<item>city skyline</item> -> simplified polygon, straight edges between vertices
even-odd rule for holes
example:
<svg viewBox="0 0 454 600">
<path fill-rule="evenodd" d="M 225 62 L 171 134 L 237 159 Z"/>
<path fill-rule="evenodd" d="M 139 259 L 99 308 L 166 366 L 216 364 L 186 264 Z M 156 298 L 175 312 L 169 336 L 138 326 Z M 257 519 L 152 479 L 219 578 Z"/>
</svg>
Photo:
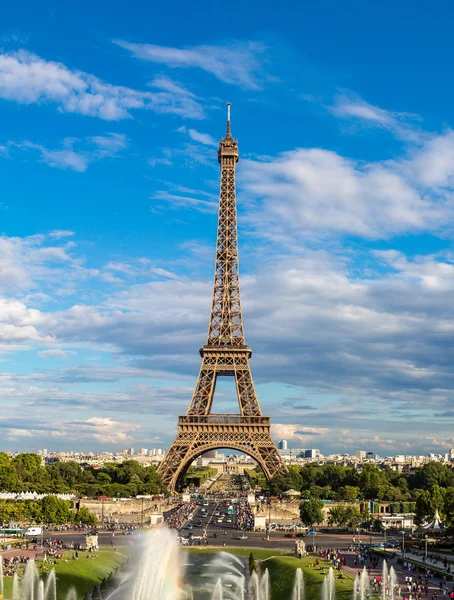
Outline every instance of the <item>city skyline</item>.
<svg viewBox="0 0 454 600">
<path fill-rule="evenodd" d="M 10 6 L 1 8 L 0 51 L 0 274 L 0 452 L 38 448 L 168 447 L 175 434 L 178 415 L 187 412 L 199 366 L 198 350 L 206 339 L 214 268 L 218 189 L 217 145 L 225 130 L 225 101 L 232 101 L 232 135 L 239 140 L 241 156 L 237 174 L 243 316 L 246 339 L 253 350 L 251 365 L 263 414 L 271 416 L 273 440 L 286 439 L 291 446 L 352 453 L 362 447 L 381 455 L 446 453 L 454 446 L 453 303 L 454 114 L 445 73 L 449 72 L 449 19 L 440 19 L 421 3 L 410 30 L 397 30 L 386 18 L 387 9 L 406 12 L 386 1 L 374 16 L 375 30 L 366 29 L 371 15 L 356 1 L 348 13 L 328 1 L 332 11 L 299 6 L 300 30 L 289 19 L 278 36 L 258 13 L 259 5 L 239 23 L 214 6 L 208 11 L 178 3 L 182 18 L 190 10 L 197 23 L 190 29 L 174 23 L 174 6 L 158 13 L 136 1 L 127 15 L 102 1 L 94 7 L 82 2 L 74 15 L 55 2 L 38 14 Z M 235 389 L 221 381 L 214 402 L 214 412 L 234 412 L 236 403 Z M 337 44 L 340 30 L 351 43 Z M 90 24 L 82 17 L 90 9 Z"/>
</svg>

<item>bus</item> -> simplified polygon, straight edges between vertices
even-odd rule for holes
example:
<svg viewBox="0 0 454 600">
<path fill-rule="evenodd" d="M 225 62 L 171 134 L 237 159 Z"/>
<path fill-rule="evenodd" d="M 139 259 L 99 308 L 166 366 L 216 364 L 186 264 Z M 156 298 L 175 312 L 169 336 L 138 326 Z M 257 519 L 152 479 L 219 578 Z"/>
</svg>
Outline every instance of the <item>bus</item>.
<svg viewBox="0 0 454 600">
<path fill-rule="evenodd" d="M 18 527 L 5 527 L 0 529 L 0 535 L 4 537 L 21 537 L 23 532 L 23 529 Z"/>
</svg>

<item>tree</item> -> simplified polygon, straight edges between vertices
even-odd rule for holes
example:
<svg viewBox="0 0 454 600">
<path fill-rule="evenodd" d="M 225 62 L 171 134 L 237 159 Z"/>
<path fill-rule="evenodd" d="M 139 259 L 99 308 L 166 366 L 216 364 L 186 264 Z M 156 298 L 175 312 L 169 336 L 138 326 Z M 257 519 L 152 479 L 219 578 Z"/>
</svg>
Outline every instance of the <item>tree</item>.
<svg viewBox="0 0 454 600">
<path fill-rule="evenodd" d="M 374 519 L 368 508 L 367 507 L 361 515 L 361 524 L 363 528 L 369 529 L 374 526 L 373 525 Z"/>
<path fill-rule="evenodd" d="M 345 514 L 346 520 L 347 525 L 352 528 L 356 528 L 359 524 L 361 521 L 361 514 L 359 510 L 356 506 L 347 506 L 345 510 Z"/>
<path fill-rule="evenodd" d="M 17 476 L 16 472 L 14 468 L 11 464 L 9 457 L 6 453 L 0 453 L 0 490 L 9 492 L 15 490 L 17 485 Z"/>
<path fill-rule="evenodd" d="M 373 528 L 375 531 L 382 532 L 384 529 L 383 523 L 381 519 L 377 518 L 373 520 Z"/>
<path fill-rule="evenodd" d="M 303 524 L 308 527 L 312 527 L 315 523 L 319 523 L 323 521 L 324 517 L 322 509 L 324 505 L 320 499 L 316 498 L 311 498 L 307 500 L 303 500 L 300 504 L 300 518 Z"/>
<path fill-rule="evenodd" d="M 308 496 L 311 497 L 316 497 L 322 499 L 331 499 L 332 497 L 332 491 L 330 485 L 326 486 L 312 485 L 309 490 Z"/>
<path fill-rule="evenodd" d="M 112 483 L 110 482 L 112 481 L 110 475 L 102 471 L 97 474 L 96 480 L 100 485 L 104 485 Z"/>
<path fill-rule="evenodd" d="M 359 493 L 359 487 L 355 486 L 346 485 L 346 486 L 339 488 L 336 495 L 338 500 L 343 501 L 354 501 L 358 499 Z"/>
<path fill-rule="evenodd" d="M 249 571 L 250 575 L 257 571 L 256 563 L 254 557 L 252 553 L 250 553 L 248 562 L 249 564 Z"/>
<path fill-rule="evenodd" d="M 89 511 L 87 507 L 81 507 L 73 516 L 72 520 L 74 524 L 79 525 L 79 524 L 88 525 L 96 525 L 97 521 L 97 517 Z"/>
<path fill-rule="evenodd" d="M 70 502 L 61 499 L 55 496 L 50 495 L 45 497 L 41 500 L 42 512 L 42 519 L 44 523 L 63 524 L 71 520 L 72 514 L 70 510 Z"/>
<path fill-rule="evenodd" d="M 454 532 L 454 487 L 450 487 L 445 490 L 445 498 L 443 507 L 444 523 L 446 527 L 450 532 Z"/>
<path fill-rule="evenodd" d="M 409 484 L 412 489 L 429 489 L 436 485 L 443 487 L 454 486 L 454 471 L 448 466 L 438 462 L 430 462 L 415 470 L 414 474 L 409 477 Z"/>
<path fill-rule="evenodd" d="M 416 502 L 415 517 L 415 522 L 417 525 L 421 525 L 433 519 L 436 511 L 439 510 L 443 511 L 445 500 L 445 491 L 437 485 L 433 485 L 429 490 L 421 490 L 418 494 Z"/>
<path fill-rule="evenodd" d="M 341 505 L 337 505 L 339 506 L 334 506 L 330 508 L 328 518 L 328 523 L 331 525 L 337 525 L 340 527 L 346 526 L 346 514 L 345 507 Z"/>
</svg>

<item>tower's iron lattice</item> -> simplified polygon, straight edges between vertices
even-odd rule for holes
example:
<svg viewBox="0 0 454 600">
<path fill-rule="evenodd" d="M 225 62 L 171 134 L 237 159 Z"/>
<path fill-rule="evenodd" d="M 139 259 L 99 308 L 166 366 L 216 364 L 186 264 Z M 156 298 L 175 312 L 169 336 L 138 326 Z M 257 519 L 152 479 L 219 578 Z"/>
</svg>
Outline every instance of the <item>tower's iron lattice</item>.
<svg viewBox="0 0 454 600">
<path fill-rule="evenodd" d="M 267 479 L 286 468 L 270 434 L 270 418 L 262 416 L 250 370 L 249 361 L 252 352 L 245 343 L 242 318 L 238 260 L 238 243 L 236 201 L 235 170 L 239 159 L 238 142 L 232 138 L 230 128 L 230 104 L 228 104 L 228 115 L 226 136 L 221 140 L 218 155 L 221 171 L 216 257 L 212 306 L 206 344 L 200 350 L 202 362 L 191 403 L 186 415 L 179 417 L 177 435 L 159 468 L 163 483 L 171 490 L 175 489 L 193 460 L 207 451 L 218 448 L 230 448 L 244 452 L 256 460 L 261 467 Z M 210 414 L 218 375 L 235 377 L 240 414 Z"/>
</svg>

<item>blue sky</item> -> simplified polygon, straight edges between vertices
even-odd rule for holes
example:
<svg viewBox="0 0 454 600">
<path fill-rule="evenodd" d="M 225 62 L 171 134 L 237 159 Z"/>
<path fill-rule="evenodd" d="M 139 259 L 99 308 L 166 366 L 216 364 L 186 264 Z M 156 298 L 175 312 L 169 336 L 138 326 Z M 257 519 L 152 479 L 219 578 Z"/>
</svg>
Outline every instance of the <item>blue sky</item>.
<svg viewBox="0 0 454 600">
<path fill-rule="evenodd" d="M 217 142 L 224 133 L 226 100 L 232 102 L 232 131 L 239 140 L 241 158 L 237 173 L 243 308 L 246 337 L 254 352 L 251 364 L 263 412 L 272 416 L 274 437 L 299 447 L 318 447 L 323 452 L 371 449 L 383 454 L 441 452 L 454 446 L 453 289 L 454 140 L 452 9 L 451 3 L 382 2 L 379 7 L 362 2 L 279 3 L 245 2 L 228 8 L 219 3 L 81 2 L 74 6 L 55 2 L 17 3 L 0 9 L 0 450 L 53 449 L 115 450 L 127 447 L 167 447 L 176 431 L 176 415 L 186 412 L 199 366 L 198 348 L 205 342 L 211 295 L 218 187 Z M 235 410 L 233 385 L 223 381 L 215 400 L 217 411 Z"/>
</svg>

